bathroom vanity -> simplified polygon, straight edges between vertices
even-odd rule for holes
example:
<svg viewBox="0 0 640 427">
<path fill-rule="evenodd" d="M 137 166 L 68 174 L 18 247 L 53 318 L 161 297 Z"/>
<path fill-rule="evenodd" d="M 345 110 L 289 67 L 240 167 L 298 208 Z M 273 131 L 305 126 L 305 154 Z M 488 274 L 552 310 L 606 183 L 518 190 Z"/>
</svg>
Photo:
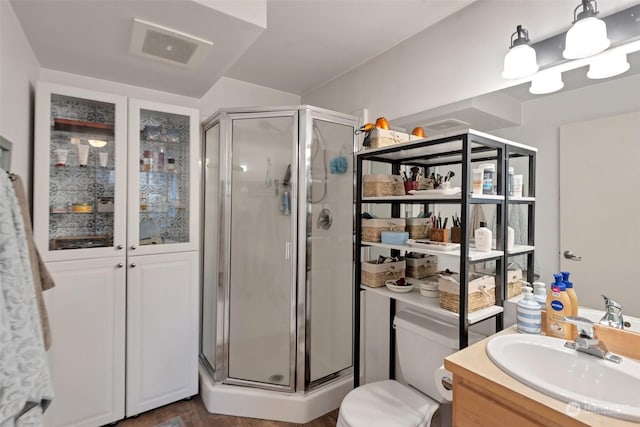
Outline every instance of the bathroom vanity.
<svg viewBox="0 0 640 427">
<path fill-rule="evenodd" d="M 556 426 L 560 427 L 581 426 L 632 426 L 638 423 L 606 416 L 572 407 L 568 404 L 538 391 L 518 381 L 503 371 L 490 360 L 486 353 L 487 344 L 495 335 L 445 358 L 445 368 L 454 373 L 453 384 L 453 426 L 489 426 L 504 425 L 524 427 L 533 426 Z M 636 349 L 640 347 L 640 335 L 598 326 L 597 330 L 601 338 L 612 351 L 622 354 L 621 337 L 625 342 L 624 347 L 628 349 Z M 517 334 L 515 326 L 503 330 L 500 334 Z M 637 354 L 626 353 L 628 357 L 637 358 Z M 605 338 L 606 332 L 613 332 Z"/>
</svg>

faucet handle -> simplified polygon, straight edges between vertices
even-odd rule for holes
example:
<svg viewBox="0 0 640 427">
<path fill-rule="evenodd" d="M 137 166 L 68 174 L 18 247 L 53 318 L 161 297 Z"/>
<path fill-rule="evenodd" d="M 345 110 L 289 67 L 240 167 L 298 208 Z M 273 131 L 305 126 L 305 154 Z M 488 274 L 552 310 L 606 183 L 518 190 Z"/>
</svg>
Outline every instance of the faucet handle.
<svg viewBox="0 0 640 427">
<path fill-rule="evenodd" d="M 614 308 L 620 311 L 622 311 L 622 304 L 618 303 L 617 301 L 613 300 L 602 294 L 601 296 L 604 298 L 605 303 L 605 307 L 608 311 L 610 308 Z"/>
<path fill-rule="evenodd" d="M 595 339 L 595 335 L 594 322 L 587 318 L 578 316 L 565 316 L 563 320 L 576 326 L 581 337 L 587 338 L 592 340 Z"/>
</svg>

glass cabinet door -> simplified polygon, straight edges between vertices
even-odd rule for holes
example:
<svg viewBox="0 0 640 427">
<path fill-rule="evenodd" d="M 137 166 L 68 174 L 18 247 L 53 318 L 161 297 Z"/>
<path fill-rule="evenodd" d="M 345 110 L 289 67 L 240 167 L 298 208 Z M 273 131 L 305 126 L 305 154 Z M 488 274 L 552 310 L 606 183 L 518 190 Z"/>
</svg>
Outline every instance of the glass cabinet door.
<svg viewBox="0 0 640 427">
<path fill-rule="evenodd" d="M 41 85 L 38 94 L 38 112 L 36 132 L 35 177 L 34 201 L 36 234 L 41 252 L 46 253 L 45 259 L 88 258 L 109 255 L 119 255 L 118 250 L 124 247 L 124 186 L 125 172 L 124 168 L 126 128 L 125 98 L 89 93 L 81 90 L 57 88 L 49 85 Z"/>
<path fill-rule="evenodd" d="M 198 133 L 198 118 L 196 110 L 162 105 L 142 101 L 130 100 L 129 199 L 130 220 L 129 225 L 129 243 L 130 255 L 149 253 L 171 252 L 196 249 L 197 207 L 199 171 L 199 157 L 197 149 Z"/>
</svg>

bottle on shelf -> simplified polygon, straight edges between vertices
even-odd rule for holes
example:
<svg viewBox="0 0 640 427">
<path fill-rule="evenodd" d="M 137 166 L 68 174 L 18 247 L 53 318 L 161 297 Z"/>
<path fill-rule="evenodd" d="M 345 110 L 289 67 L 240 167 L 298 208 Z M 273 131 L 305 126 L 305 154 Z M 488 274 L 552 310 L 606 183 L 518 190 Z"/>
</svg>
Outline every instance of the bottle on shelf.
<svg viewBox="0 0 640 427">
<path fill-rule="evenodd" d="M 573 282 L 569 281 L 569 277 L 570 273 L 568 272 L 561 272 L 562 276 L 562 281 L 565 283 L 567 295 L 568 295 L 571 302 L 571 316 L 578 316 L 578 306 L 579 308 L 578 298 L 576 292 L 575 293 Z M 572 338 L 575 338 L 577 335 L 577 327 L 574 325 L 572 325 Z"/>
<path fill-rule="evenodd" d="M 492 164 L 487 164 L 482 166 L 483 172 L 483 189 L 482 193 L 486 195 L 491 195 L 495 194 L 494 187 L 494 182 L 495 166 Z"/>
<path fill-rule="evenodd" d="M 491 230 L 487 228 L 485 222 L 480 222 L 480 228 L 476 229 L 474 233 L 475 241 L 475 249 L 479 251 L 487 252 L 491 251 L 492 239 L 492 234 Z"/>
<path fill-rule="evenodd" d="M 142 193 L 140 199 L 140 211 L 146 211 L 148 206 L 146 193 Z"/>
<path fill-rule="evenodd" d="M 177 170 L 174 158 L 168 158 L 166 168 L 166 172 L 176 172 Z"/>
<path fill-rule="evenodd" d="M 164 146 L 161 145 L 160 150 L 158 153 L 157 160 L 157 166 L 156 166 L 158 171 L 164 171 L 165 167 L 165 159 Z"/>
<path fill-rule="evenodd" d="M 515 232 L 513 228 L 508 226 L 507 231 L 507 250 L 512 250 L 514 249 L 515 241 Z"/>
<path fill-rule="evenodd" d="M 534 291 L 534 299 L 543 307 L 547 306 L 546 305 L 547 293 L 546 288 L 546 284 L 543 282 L 535 282 L 533 283 Z"/>
<path fill-rule="evenodd" d="M 151 150 L 144 150 L 143 154 L 142 165 L 142 171 L 147 172 L 148 172 L 152 171 L 153 161 L 153 154 Z"/>
<path fill-rule="evenodd" d="M 513 196 L 513 186 L 514 168 L 509 166 L 508 170 L 507 181 L 507 195 L 509 196 Z"/>
</svg>

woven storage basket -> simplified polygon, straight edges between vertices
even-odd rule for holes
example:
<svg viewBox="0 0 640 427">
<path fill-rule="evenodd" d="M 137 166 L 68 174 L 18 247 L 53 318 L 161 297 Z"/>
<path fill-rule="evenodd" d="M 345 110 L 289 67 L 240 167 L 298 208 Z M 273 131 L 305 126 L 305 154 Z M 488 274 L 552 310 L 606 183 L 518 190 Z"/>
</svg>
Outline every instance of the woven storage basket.
<svg viewBox="0 0 640 427">
<path fill-rule="evenodd" d="M 409 233 L 409 239 L 426 239 L 429 234 L 429 230 L 431 226 L 431 222 L 430 218 L 406 218 L 406 229 Z"/>
<path fill-rule="evenodd" d="M 363 176 L 363 197 L 376 197 L 397 196 L 401 196 L 405 195 L 404 185 L 401 175 L 368 174 Z"/>
<path fill-rule="evenodd" d="M 509 270 L 507 274 L 508 286 L 508 294 L 507 298 L 509 299 L 521 294 L 522 292 L 522 285 L 521 281 L 523 277 L 522 269 L 517 269 L 515 270 Z"/>
<path fill-rule="evenodd" d="M 385 282 L 388 280 L 396 280 L 405 276 L 405 261 L 392 262 L 380 264 L 376 264 L 376 260 L 371 260 L 367 261 L 363 261 L 361 271 L 361 281 L 364 285 L 375 288 L 385 286 Z"/>
<path fill-rule="evenodd" d="M 414 278 L 418 279 L 436 275 L 438 271 L 437 266 L 437 256 L 433 255 L 427 255 L 422 258 L 406 258 L 406 277 Z"/>
<path fill-rule="evenodd" d="M 405 231 L 405 220 L 398 218 L 385 218 L 380 219 L 362 219 L 362 241 L 373 242 L 381 242 L 381 233 L 384 231 Z"/>
<path fill-rule="evenodd" d="M 371 131 L 370 140 L 370 144 L 369 148 L 376 148 L 388 146 L 401 143 L 408 142 L 410 138 L 408 134 L 396 131 L 377 128 L 375 128 Z"/>
<path fill-rule="evenodd" d="M 468 312 L 476 311 L 490 306 L 495 305 L 495 280 L 493 276 L 482 275 L 474 273 L 470 273 L 468 287 Z M 452 312 L 459 313 L 459 302 L 460 292 L 459 275 L 456 273 L 450 275 L 440 274 L 439 282 L 439 302 L 441 307 Z"/>
</svg>

